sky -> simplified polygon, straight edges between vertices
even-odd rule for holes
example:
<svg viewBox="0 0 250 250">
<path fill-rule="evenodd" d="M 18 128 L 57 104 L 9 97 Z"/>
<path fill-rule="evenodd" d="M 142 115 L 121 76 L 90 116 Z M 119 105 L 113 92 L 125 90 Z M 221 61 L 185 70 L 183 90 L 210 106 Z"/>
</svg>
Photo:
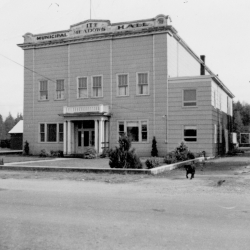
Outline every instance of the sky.
<svg viewBox="0 0 250 250">
<path fill-rule="evenodd" d="M 152 18 L 160 14 L 168 15 L 173 19 L 171 23 L 181 37 L 197 55 L 205 55 L 207 65 L 222 81 L 235 96 L 234 101 L 238 101 L 250 103 L 250 31 L 249 27 L 250 21 L 250 0 L 141 0 L 24 0 L 0 0 L 0 113 L 5 119 L 10 112 L 15 118 L 19 112 L 23 114 L 23 89 L 24 81 L 23 72 L 24 52 L 17 44 L 23 43 L 23 35 L 28 32 L 36 34 L 69 29 L 71 25 L 90 19 L 108 19 L 112 23 Z"/>
</svg>

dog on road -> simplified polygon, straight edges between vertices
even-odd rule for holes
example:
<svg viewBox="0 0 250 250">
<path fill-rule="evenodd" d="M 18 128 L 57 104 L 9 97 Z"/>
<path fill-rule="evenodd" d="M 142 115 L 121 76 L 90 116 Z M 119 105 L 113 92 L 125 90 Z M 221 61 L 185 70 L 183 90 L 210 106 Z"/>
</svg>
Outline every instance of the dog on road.
<svg viewBox="0 0 250 250">
<path fill-rule="evenodd" d="M 188 175 L 191 174 L 191 175 L 190 179 L 194 178 L 195 172 L 195 164 L 193 161 L 192 163 L 185 165 L 184 166 L 184 167 L 186 171 L 186 178 L 188 178 Z"/>
</svg>

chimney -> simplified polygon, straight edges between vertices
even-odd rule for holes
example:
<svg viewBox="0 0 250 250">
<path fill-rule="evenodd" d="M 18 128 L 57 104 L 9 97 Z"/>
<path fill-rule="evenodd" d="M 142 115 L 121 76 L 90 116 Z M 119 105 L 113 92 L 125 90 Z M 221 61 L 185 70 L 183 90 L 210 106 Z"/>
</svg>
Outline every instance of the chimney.
<svg viewBox="0 0 250 250">
<path fill-rule="evenodd" d="M 205 63 L 205 55 L 201 55 L 200 58 L 204 63 L 203 65 L 201 62 L 200 69 L 200 75 L 205 75 L 205 65 L 204 67 Z"/>
</svg>

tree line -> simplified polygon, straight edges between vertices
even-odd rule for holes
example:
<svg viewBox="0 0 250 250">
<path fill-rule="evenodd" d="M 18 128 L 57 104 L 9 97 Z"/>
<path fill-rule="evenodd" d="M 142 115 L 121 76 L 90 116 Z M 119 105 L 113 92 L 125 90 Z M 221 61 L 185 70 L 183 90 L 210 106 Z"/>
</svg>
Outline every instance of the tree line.
<svg viewBox="0 0 250 250">
<path fill-rule="evenodd" d="M 23 120 L 23 117 L 21 113 L 19 114 L 18 112 L 16 118 L 14 118 L 9 112 L 9 114 L 4 121 L 3 118 L 1 114 L 0 115 L 0 140 L 5 140 L 10 138 L 10 135 L 7 133 L 21 120 Z"/>
<path fill-rule="evenodd" d="M 250 104 L 243 102 L 237 101 L 239 102 L 233 103 L 233 132 L 236 132 L 238 136 L 241 133 L 250 133 Z"/>
</svg>

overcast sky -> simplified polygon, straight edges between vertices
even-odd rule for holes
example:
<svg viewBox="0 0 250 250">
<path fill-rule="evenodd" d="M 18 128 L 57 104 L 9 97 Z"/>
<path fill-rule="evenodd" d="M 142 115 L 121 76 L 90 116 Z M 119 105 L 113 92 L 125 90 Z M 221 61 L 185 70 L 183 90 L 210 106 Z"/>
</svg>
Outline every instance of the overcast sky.
<svg viewBox="0 0 250 250">
<path fill-rule="evenodd" d="M 223 82 L 231 91 L 235 96 L 235 101 L 239 100 L 250 103 L 250 37 L 249 33 L 250 15 L 250 0 L 198 0 L 92 0 L 91 15 L 92 19 L 109 19 L 111 23 L 152 18 L 160 14 L 169 15 L 172 20 L 172 24 L 182 38 L 197 55 L 206 55 L 206 63 L 211 70 L 218 75 Z M 16 45 L 23 42 L 23 35 L 28 32 L 35 34 L 69 29 L 70 25 L 86 20 L 90 18 L 90 0 L 0 0 L 0 105 L 0 114 L 6 117 L 10 111 L 14 117 L 19 113 L 23 113 L 23 66 L 23 50 Z"/>
</svg>

